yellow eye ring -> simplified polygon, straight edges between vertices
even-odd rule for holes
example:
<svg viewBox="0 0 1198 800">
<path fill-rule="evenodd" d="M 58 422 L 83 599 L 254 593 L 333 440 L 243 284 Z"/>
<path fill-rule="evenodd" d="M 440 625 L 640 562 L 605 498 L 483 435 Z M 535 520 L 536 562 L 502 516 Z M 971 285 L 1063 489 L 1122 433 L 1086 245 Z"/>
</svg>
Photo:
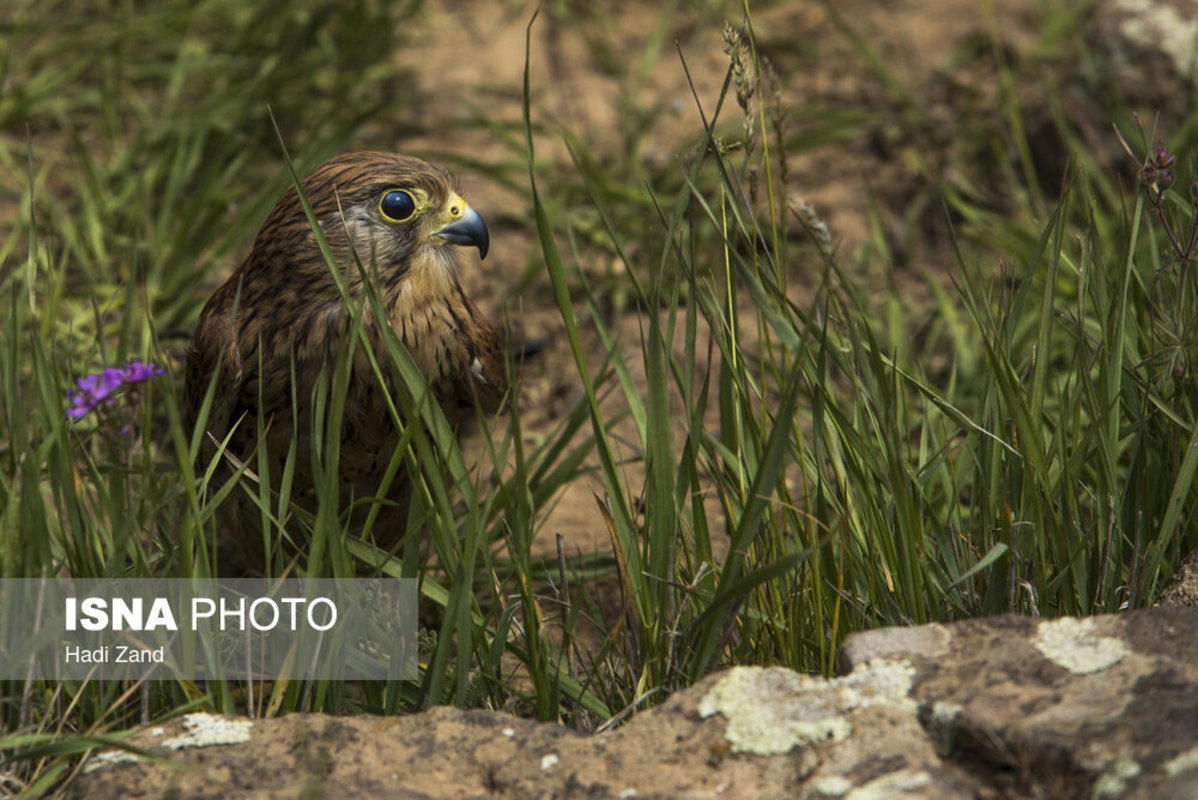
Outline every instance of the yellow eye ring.
<svg viewBox="0 0 1198 800">
<path fill-rule="evenodd" d="M 379 203 L 379 210 L 384 219 L 394 223 L 401 223 L 409 221 L 416 215 L 416 201 L 408 191 L 397 189 L 392 189 L 385 192 L 381 197 Z"/>
</svg>

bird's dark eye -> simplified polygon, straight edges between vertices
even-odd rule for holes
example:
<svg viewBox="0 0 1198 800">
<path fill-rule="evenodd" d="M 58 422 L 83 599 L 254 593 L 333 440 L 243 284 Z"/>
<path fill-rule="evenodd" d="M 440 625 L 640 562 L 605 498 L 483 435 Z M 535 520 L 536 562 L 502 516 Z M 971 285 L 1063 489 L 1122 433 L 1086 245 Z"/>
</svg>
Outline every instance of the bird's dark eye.
<svg viewBox="0 0 1198 800">
<path fill-rule="evenodd" d="M 379 207 L 381 214 L 390 222 L 405 222 L 412 218 L 416 211 L 416 204 L 411 194 L 402 190 L 389 190 L 381 197 Z"/>
</svg>

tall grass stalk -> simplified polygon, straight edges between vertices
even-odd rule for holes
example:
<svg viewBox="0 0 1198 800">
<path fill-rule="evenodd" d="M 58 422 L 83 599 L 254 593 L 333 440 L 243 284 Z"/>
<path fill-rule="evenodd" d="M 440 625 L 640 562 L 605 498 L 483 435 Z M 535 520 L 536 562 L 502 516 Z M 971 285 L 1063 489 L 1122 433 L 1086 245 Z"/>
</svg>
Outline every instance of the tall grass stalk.
<svg viewBox="0 0 1198 800">
<path fill-rule="evenodd" d="M 829 671 L 835 646 L 851 630 L 997 613 L 1082 614 L 1146 605 L 1161 587 L 1176 556 L 1198 540 L 1191 499 L 1198 460 L 1188 366 L 1195 351 L 1184 253 L 1161 265 L 1139 187 L 1125 204 L 1106 176 L 1072 166 L 1051 213 L 1044 219 L 1038 186 L 1027 188 L 1013 217 L 1044 222 L 1013 237 L 1011 224 L 966 200 L 959 186 L 942 183 L 945 212 L 978 223 L 942 270 L 952 287 L 931 277 L 933 304 L 903 314 L 904 298 L 865 290 L 827 245 L 821 222 L 798 200 L 787 205 L 795 227 L 811 235 L 808 245 L 786 239 L 777 198 L 786 195 L 766 148 L 753 142 L 773 129 L 764 115 L 781 112 L 750 101 L 767 89 L 734 45 L 724 92 L 737 85 L 744 126 L 721 122 L 724 94 L 709 117 L 695 99 L 702 128 L 669 197 L 656 180 L 641 188 L 659 223 L 647 240 L 629 241 L 610 198 L 627 196 L 598 165 L 605 157 L 567 136 L 577 173 L 625 271 L 642 318 L 639 342 L 617 342 L 593 298 L 585 311 L 607 348 L 614 382 L 634 428 L 632 457 L 618 451 L 602 413 L 601 371 L 587 363 L 569 284 L 585 274 L 564 261 L 554 241 L 548 198 L 529 175 L 542 252 L 586 393 L 606 493 L 601 501 L 629 610 L 610 630 L 621 638 L 627 703 L 650 691 L 687 684 L 718 664 L 767 661 Z M 1022 129 L 1016 131 L 1012 180 L 1028 179 L 1031 163 Z M 932 335 L 916 348 L 896 340 L 920 318 L 932 319 Z M 1007 121 L 1020 119 L 1009 74 L 1004 73 Z M 906 119 L 917 112 L 914 96 L 894 83 Z M 644 362 L 647 386 L 629 380 L 631 359 Z M 717 496 L 722 514 L 713 521 L 703 500 Z M 526 133 L 532 166 L 533 129 L 526 95 Z M 989 276 L 985 259 L 1002 260 L 1002 275 Z M 709 336 L 715 357 L 705 356 L 699 333 Z M 761 205 L 746 188 L 760 180 Z M 659 254 L 635 264 L 628 252 Z"/>
</svg>

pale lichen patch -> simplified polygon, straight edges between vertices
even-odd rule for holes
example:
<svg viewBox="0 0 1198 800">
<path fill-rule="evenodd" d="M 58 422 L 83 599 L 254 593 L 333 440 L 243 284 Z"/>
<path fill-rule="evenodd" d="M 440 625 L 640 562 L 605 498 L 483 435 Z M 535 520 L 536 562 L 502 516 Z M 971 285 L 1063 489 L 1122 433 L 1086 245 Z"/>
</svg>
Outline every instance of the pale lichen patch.
<svg viewBox="0 0 1198 800">
<path fill-rule="evenodd" d="M 838 797 L 846 795 L 854 788 L 854 784 L 846 778 L 840 775 L 831 775 L 819 778 L 811 783 L 810 789 L 816 794 L 832 797 Z"/>
<path fill-rule="evenodd" d="M 232 720 L 219 716 L 201 712 L 185 715 L 183 719 L 184 734 L 162 741 L 162 746 L 175 750 L 189 748 L 242 743 L 250 740 L 253 722 L 249 720 Z M 85 774 L 112 764 L 141 761 L 141 757 L 135 753 L 118 750 L 109 750 L 94 756 L 84 768 Z M 150 729 L 150 736 L 159 737 L 165 732 L 161 726 Z"/>
<path fill-rule="evenodd" d="M 1168 776 L 1175 777 L 1180 774 L 1194 769 L 1198 769 L 1198 745 L 1168 760 L 1163 766 L 1164 770 Z"/>
<path fill-rule="evenodd" d="M 823 741 L 841 742 L 853 731 L 844 716 L 848 712 L 875 705 L 894 706 L 914 715 L 917 704 L 908 696 L 915 672 L 909 662 L 874 658 L 847 676 L 831 680 L 801 675 L 785 668 L 735 667 L 707 693 L 698 706 L 699 715 L 707 717 L 719 712 L 729 719 L 725 735 L 734 751 L 766 755 L 789 752 L 793 747 Z"/>
<path fill-rule="evenodd" d="M 85 766 L 83 770 L 84 773 L 90 773 L 98 769 L 120 763 L 136 762 L 141 760 L 140 756 L 134 753 L 122 750 L 110 750 L 101 753 L 91 758 Z"/>
<path fill-rule="evenodd" d="M 1130 12 L 1129 17 L 1121 26 L 1122 33 L 1131 41 L 1154 52 L 1165 53 L 1172 61 L 1180 75 L 1190 75 L 1195 66 L 1194 40 L 1198 33 L 1198 21 L 1186 18 L 1179 10 L 1166 3 L 1154 3 L 1147 0 L 1117 0 L 1116 5 Z"/>
<path fill-rule="evenodd" d="M 936 701 L 931 708 L 931 714 L 927 725 L 929 732 L 945 753 L 951 750 L 956 730 L 956 720 L 963 710 L 963 705 L 942 701 Z"/>
<path fill-rule="evenodd" d="M 1032 642 L 1046 658 L 1076 674 L 1088 674 L 1105 669 L 1117 663 L 1131 651 L 1121 639 L 1096 635 L 1094 620 L 1086 619 L 1066 618 L 1040 622 L 1037 633 Z"/>
<path fill-rule="evenodd" d="M 1095 783 L 1092 796 L 1096 800 L 1100 800 L 1123 797 L 1128 790 L 1128 781 L 1139 775 L 1142 770 L 1139 764 L 1133 760 L 1124 758 L 1116 761 L 1109 765 L 1099 777 Z"/>
<path fill-rule="evenodd" d="M 885 774 L 858 786 L 844 776 L 831 775 L 820 778 L 812 783 L 810 788 L 817 796 L 830 797 L 840 797 L 846 800 L 888 800 L 901 797 L 913 797 L 912 793 L 930 786 L 933 777 L 924 770 L 909 768 Z"/>
<path fill-rule="evenodd" d="M 953 703 L 941 701 L 937 701 L 932 706 L 932 719 L 934 724 L 943 725 L 952 725 L 963 710 L 963 706 L 957 703 Z"/>
<path fill-rule="evenodd" d="M 183 720 L 184 734 L 164 741 L 162 745 L 175 750 L 189 748 L 242 743 L 251 740 L 252 720 L 235 720 L 202 712 L 185 715 Z"/>
<path fill-rule="evenodd" d="M 931 775 L 925 771 L 917 769 L 902 769 L 879 777 L 852 790 L 845 796 L 845 800 L 889 800 L 890 798 L 911 797 L 914 791 L 928 787 L 932 781 Z"/>
</svg>

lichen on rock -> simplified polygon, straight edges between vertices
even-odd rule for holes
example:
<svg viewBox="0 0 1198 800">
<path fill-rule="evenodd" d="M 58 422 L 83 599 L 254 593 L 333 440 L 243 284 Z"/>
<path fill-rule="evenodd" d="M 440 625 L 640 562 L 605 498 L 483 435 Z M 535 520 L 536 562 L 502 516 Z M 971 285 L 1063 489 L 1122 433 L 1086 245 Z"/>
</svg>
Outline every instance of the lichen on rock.
<svg viewBox="0 0 1198 800">
<path fill-rule="evenodd" d="M 705 695 L 697 709 L 703 718 L 720 712 L 729 720 L 725 735 L 735 752 L 769 755 L 788 752 L 794 747 L 825 741 L 840 742 L 853 732 L 845 713 L 875 705 L 891 705 L 914 715 L 917 704 L 908 696 L 915 673 L 909 662 L 874 658 L 847 676 L 830 680 L 798 674 L 783 668 L 735 667 Z"/>
<path fill-rule="evenodd" d="M 1121 639 L 1096 635 L 1094 619 L 1061 618 L 1040 622 L 1037 634 L 1031 641 L 1046 658 L 1076 674 L 1088 674 L 1105 669 L 1117 663 L 1131 651 Z"/>
</svg>

